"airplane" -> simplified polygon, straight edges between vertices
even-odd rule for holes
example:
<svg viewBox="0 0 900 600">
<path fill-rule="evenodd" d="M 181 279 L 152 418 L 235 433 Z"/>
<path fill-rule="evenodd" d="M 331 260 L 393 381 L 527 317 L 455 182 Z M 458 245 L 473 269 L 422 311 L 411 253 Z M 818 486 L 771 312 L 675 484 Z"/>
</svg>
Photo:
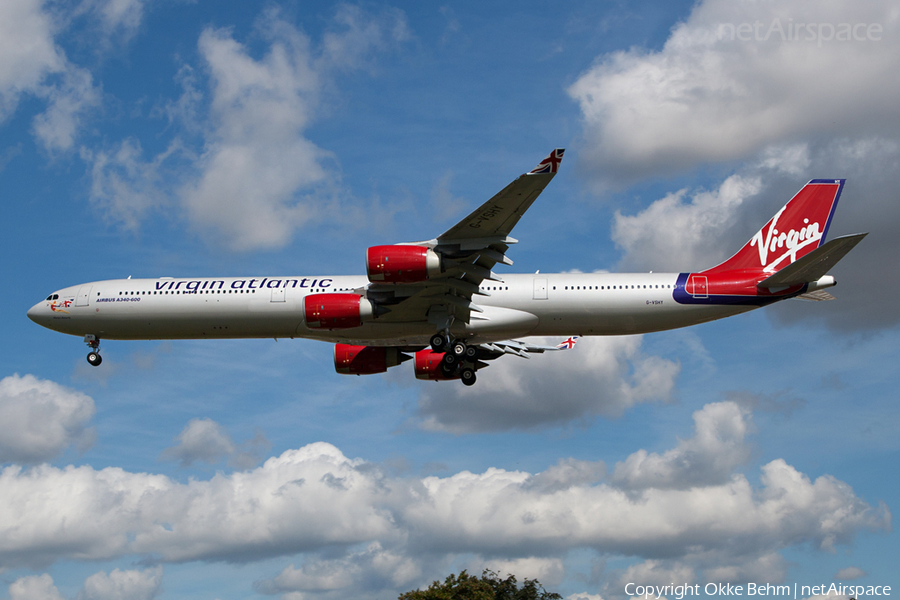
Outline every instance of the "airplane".
<svg viewBox="0 0 900 600">
<path fill-rule="evenodd" d="M 90 350 L 86 360 L 93 366 L 101 365 L 100 340 L 263 338 L 308 338 L 334 343 L 334 367 L 338 373 L 359 375 L 381 373 L 414 357 L 415 377 L 426 380 L 461 380 L 464 385 L 474 385 L 477 372 L 505 354 L 529 358 L 531 354 L 570 349 L 580 336 L 640 334 L 684 327 L 735 315 L 790 298 L 833 300 L 826 290 L 837 283 L 827 272 L 868 234 L 860 233 L 824 242 L 846 180 L 842 179 L 812 179 L 731 258 L 704 271 L 675 273 L 571 273 L 495 274 L 495 265 L 513 265 L 506 252 L 518 241 L 509 236 L 516 224 L 558 172 L 565 149 L 554 149 L 536 168 L 520 176 L 442 235 L 427 241 L 368 247 L 365 276 L 292 276 L 125 279 L 89 282 L 57 290 L 26 312 L 31 320 L 54 331 L 83 337 Z M 519 339 L 533 336 L 569 336 L 555 347 L 538 345 Z"/>
</svg>

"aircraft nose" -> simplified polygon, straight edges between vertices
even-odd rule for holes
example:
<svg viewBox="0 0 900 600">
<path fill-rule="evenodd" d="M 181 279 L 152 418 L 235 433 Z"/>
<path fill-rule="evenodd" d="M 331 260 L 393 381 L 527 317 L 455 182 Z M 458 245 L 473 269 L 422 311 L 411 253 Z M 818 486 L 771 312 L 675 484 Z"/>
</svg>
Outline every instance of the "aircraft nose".
<svg viewBox="0 0 900 600">
<path fill-rule="evenodd" d="M 27 311 L 27 315 L 29 319 L 36 323 L 41 324 L 42 319 L 45 315 L 47 309 L 42 302 L 36 304 Z"/>
</svg>

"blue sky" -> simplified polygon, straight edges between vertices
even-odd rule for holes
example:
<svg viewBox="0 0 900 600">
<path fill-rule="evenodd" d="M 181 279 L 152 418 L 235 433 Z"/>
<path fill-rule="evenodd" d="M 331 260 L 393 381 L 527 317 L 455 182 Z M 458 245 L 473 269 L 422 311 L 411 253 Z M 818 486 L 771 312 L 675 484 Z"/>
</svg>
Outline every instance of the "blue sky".
<svg viewBox="0 0 900 600">
<path fill-rule="evenodd" d="M 361 4 L 14 0 L 0 5 L 0 176 L 6 345 L 0 389 L 0 599 L 390 598 L 462 569 L 490 568 L 538 580 L 571 600 L 625 598 L 624 584 L 737 582 L 898 586 L 891 516 L 898 498 L 897 312 L 900 205 L 899 14 L 893 3 L 735 2 Z M 26 309 L 55 289 L 87 281 L 124 277 L 361 273 L 366 246 L 434 237 L 557 147 L 568 148 L 560 173 L 516 228 L 512 271 L 703 270 L 732 254 L 809 178 L 848 178 L 830 235 L 872 232 L 836 269 L 836 302 L 791 302 L 692 329 L 632 337 L 583 340 L 572 354 L 497 361 L 473 387 L 416 381 L 408 364 L 368 378 L 336 375 L 328 344 L 302 340 L 103 342 L 103 366 L 89 367 L 81 340 L 39 328 L 25 318 Z"/>
</svg>

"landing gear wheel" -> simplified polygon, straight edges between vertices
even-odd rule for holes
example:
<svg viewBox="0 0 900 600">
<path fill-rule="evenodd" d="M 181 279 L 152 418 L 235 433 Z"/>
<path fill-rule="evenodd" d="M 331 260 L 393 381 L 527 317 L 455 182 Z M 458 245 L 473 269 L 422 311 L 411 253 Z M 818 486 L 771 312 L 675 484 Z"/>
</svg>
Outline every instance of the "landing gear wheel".
<svg viewBox="0 0 900 600">
<path fill-rule="evenodd" d="M 457 340 L 452 344 L 451 349 L 452 353 L 456 356 L 461 358 L 465 355 L 467 350 L 467 346 L 463 340 Z"/>
<path fill-rule="evenodd" d="M 430 342 L 431 347 L 434 352 L 443 352 L 445 347 L 446 341 L 445 337 L 440 334 L 436 334 L 431 337 Z"/>
<path fill-rule="evenodd" d="M 467 346 L 465 352 L 465 357 L 470 360 L 474 360 L 478 352 L 478 347 L 473 345 L 471 346 Z"/>
<path fill-rule="evenodd" d="M 474 369 L 468 367 L 461 370 L 460 377 L 464 385 L 471 386 L 475 384 L 477 378 Z"/>
<path fill-rule="evenodd" d="M 455 354 L 447 352 L 444 356 L 442 360 L 442 364 L 454 367 L 459 363 L 459 358 Z"/>
<path fill-rule="evenodd" d="M 447 378 L 452 378 L 456 370 L 454 365 L 450 365 L 444 362 L 440 363 L 440 370 L 443 376 Z"/>
<path fill-rule="evenodd" d="M 91 365 L 96 367 L 100 365 L 102 361 L 101 355 L 97 352 L 91 351 L 87 356 L 87 360 Z"/>
</svg>

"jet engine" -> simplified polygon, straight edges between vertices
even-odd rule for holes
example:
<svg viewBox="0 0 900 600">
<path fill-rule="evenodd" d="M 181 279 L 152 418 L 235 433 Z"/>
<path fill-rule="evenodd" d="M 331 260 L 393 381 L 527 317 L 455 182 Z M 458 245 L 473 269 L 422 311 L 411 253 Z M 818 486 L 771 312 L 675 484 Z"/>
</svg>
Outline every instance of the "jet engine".
<svg viewBox="0 0 900 600">
<path fill-rule="evenodd" d="M 443 358 L 445 353 L 441 352 L 435 352 L 430 349 L 423 349 L 415 353 L 415 375 L 417 379 L 430 380 L 436 381 L 441 380 L 457 379 L 460 377 L 456 374 L 448 376 L 444 374 L 441 367 Z"/>
<path fill-rule="evenodd" d="M 367 248 L 366 263 L 368 278 L 371 282 L 402 283 L 412 283 L 424 281 L 441 273 L 441 258 L 432 250 L 421 246 L 405 245 L 386 245 Z"/>
<path fill-rule="evenodd" d="M 306 325 L 311 329 L 341 329 L 361 326 L 362 322 L 370 320 L 376 316 L 375 308 L 371 301 L 357 294 L 345 293 L 324 293 L 320 294 L 309 294 L 304 299 L 304 310 Z"/>
<path fill-rule="evenodd" d="M 336 372 L 343 374 L 358 375 L 382 373 L 389 368 L 411 359 L 409 355 L 403 354 L 397 347 L 377 347 L 352 345 L 337 343 L 334 348 L 334 363 Z"/>
</svg>

